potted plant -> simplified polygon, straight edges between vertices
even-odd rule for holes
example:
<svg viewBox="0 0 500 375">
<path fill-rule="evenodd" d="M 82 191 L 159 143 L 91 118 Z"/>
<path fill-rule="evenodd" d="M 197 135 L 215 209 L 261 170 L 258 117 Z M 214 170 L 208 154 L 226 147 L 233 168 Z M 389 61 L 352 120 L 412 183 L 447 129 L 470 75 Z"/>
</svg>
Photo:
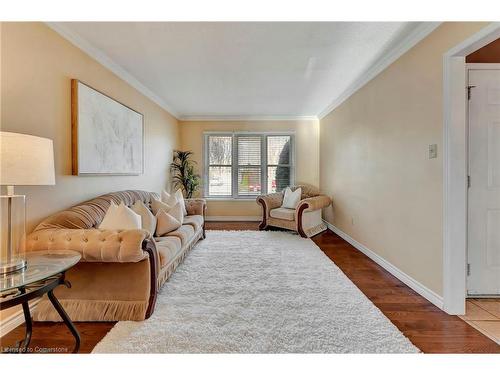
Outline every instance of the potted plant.
<svg viewBox="0 0 500 375">
<path fill-rule="evenodd" d="M 188 151 L 174 150 L 173 162 L 171 164 L 171 170 L 173 175 L 172 179 L 173 184 L 176 189 L 179 188 L 184 192 L 186 198 L 192 198 L 193 194 L 198 188 L 200 184 L 200 176 L 194 172 L 195 161 L 191 160 L 192 152 Z"/>
</svg>

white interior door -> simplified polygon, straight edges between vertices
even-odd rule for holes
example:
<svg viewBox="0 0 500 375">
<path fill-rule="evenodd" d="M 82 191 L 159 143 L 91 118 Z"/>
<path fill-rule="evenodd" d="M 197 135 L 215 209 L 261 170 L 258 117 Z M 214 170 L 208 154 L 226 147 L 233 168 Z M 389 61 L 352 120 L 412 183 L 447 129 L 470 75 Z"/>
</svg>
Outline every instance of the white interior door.
<svg viewBox="0 0 500 375">
<path fill-rule="evenodd" d="M 500 295 L 500 289 L 500 70 L 490 70 L 469 70 L 470 99 L 469 104 L 469 169 L 470 183 L 468 199 L 468 257 L 469 269 L 467 283 L 468 295 Z"/>
</svg>

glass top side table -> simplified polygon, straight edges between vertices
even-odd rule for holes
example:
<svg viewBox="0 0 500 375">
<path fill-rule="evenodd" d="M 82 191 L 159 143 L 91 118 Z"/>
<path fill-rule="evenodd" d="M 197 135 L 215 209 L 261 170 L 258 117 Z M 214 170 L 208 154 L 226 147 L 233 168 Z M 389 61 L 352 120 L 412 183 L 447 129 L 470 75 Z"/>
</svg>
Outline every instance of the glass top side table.
<svg viewBox="0 0 500 375">
<path fill-rule="evenodd" d="M 65 272 L 76 264 L 82 258 L 78 252 L 66 250 L 50 250 L 46 251 L 37 251 L 26 254 L 27 267 L 22 270 L 14 272 L 8 274 L 0 275 L 0 311 L 18 305 L 22 305 L 24 315 L 26 323 L 26 332 L 24 340 L 20 341 L 17 348 L 10 348 L 10 352 L 19 352 L 23 353 L 27 351 L 31 339 L 32 329 L 32 323 L 31 314 L 29 308 L 29 301 L 33 299 L 41 297 L 46 294 L 48 298 L 74 337 L 76 342 L 73 353 L 77 353 L 80 345 L 80 336 L 75 326 L 53 293 L 53 290 L 60 285 L 64 285 L 69 288 L 71 287 L 70 281 L 65 280 Z"/>
</svg>

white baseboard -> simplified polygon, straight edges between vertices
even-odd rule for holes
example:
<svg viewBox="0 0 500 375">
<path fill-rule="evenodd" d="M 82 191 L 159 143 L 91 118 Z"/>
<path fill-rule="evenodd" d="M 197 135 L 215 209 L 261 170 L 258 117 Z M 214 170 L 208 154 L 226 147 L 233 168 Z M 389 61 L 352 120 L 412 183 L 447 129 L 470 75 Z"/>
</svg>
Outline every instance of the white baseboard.
<svg viewBox="0 0 500 375">
<path fill-rule="evenodd" d="M 207 216 L 205 221 L 261 221 L 261 216 Z"/>
<path fill-rule="evenodd" d="M 19 310 L 13 314 L 0 321 L 0 337 L 2 337 L 11 331 L 25 322 L 24 315 L 23 311 L 21 306 L 19 306 Z M 38 304 L 41 299 L 37 299 L 29 303 L 31 314 Z"/>
<path fill-rule="evenodd" d="M 437 294 L 410 276 L 405 273 L 395 266 L 365 246 L 358 242 L 347 234 L 330 223 L 326 221 L 324 221 L 329 229 L 335 233 L 371 259 L 383 268 L 416 292 L 442 310 L 444 309 L 443 297 Z"/>
</svg>

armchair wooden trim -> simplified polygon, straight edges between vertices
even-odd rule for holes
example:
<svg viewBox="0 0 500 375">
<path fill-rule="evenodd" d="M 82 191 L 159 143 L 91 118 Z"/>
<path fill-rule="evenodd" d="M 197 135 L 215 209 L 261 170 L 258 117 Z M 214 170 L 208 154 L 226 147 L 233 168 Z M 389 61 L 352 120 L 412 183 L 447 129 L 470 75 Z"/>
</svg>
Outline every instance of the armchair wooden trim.
<svg viewBox="0 0 500 375">
<path fill-rule="evenodd" d="M 266 229 L 267 225 L 267 221 L 266 219 L 267 215 L 264 214 L 263 213 L 261 222 L 259 224 L 259 230 L 263 230 Z M 258 203 L 262 206 L 263 210 L 263 212 L 266 212 L 267 210 L 265 200 L 260 197 L 258 198 L 257 199 L 257 203 Z"/>
<path fill-rule="evenodd" d="M 308 237 L 303 228 L 303 211 L 307 209 L 308 208 L 308 204 L 302 204 L 304 205 L 300 205 L 297 209 L 297 230 L 301 237 L 307 238 Z"/>
</svg>

